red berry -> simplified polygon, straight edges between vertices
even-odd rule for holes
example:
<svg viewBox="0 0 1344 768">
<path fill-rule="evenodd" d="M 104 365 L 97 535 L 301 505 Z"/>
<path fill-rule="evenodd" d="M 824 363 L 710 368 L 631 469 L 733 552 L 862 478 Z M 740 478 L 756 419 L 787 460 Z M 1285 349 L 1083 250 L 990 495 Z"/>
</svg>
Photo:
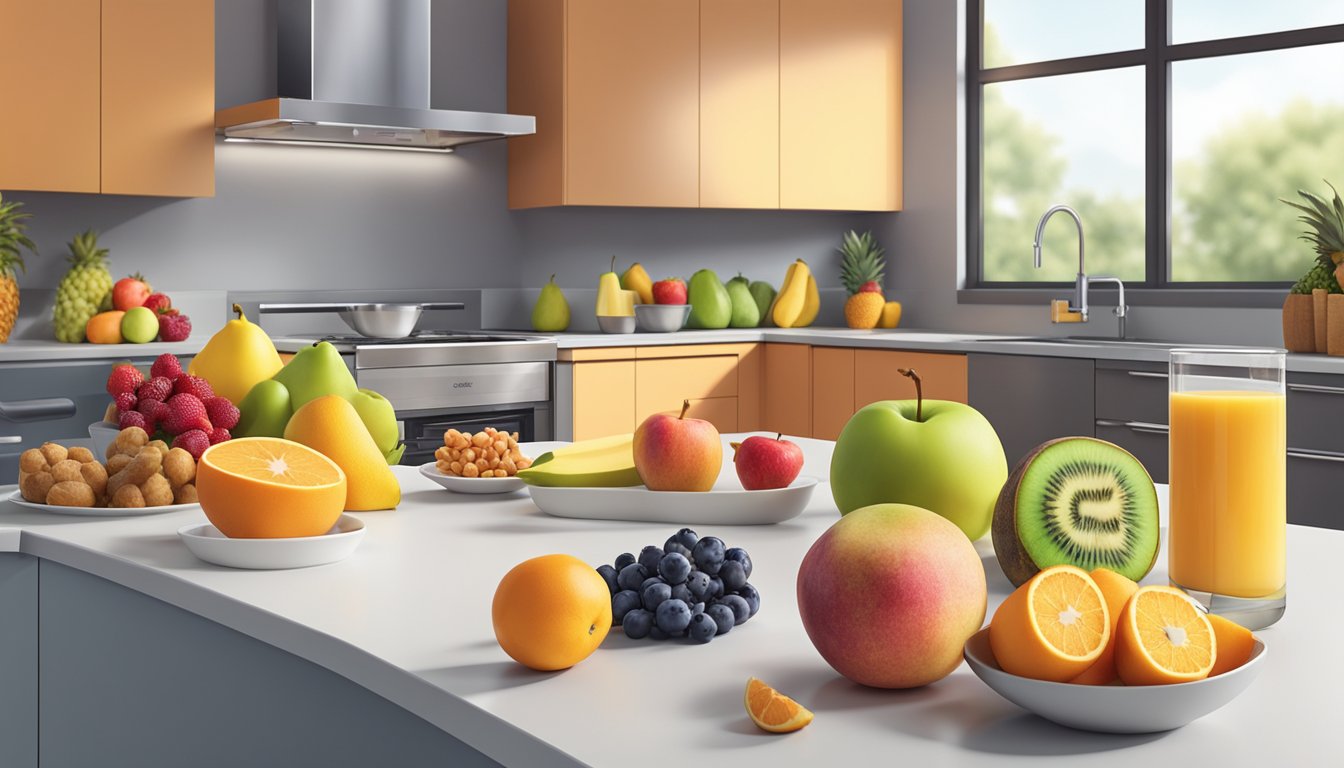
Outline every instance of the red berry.
<svg viewBox="0 0 1344 768">
<path fill-rule="evenodd" d="M 160 314 L 159 319 L 159 332 L 160 340 L 166 342 L 178 342 L 186 340 L 191 334 L 191 323 L 189 318 L 185 315 Z"/>
<path fill-rule="evenodd" d="M 114 397 L 124 392 L 135 392 L 145 379 L 143 375 L 136 367 L 126 364 L 115 366 L 109 376 L 106 384 L 106 388 L 109 395 Z"/>
<path fill-rule="evenodd" d="M 143 306 L 151 309 L 157 314 L 164 314 L 166 310 L 171 309 L 171 301 L 167 295 L 162 293 L 152 293 L 144 301 Z"/>
<path fill-rule="evenodd" d="M 151 367 L 151 375 L 155 377 L 162 377 L 172 381 L 176 380 L 183 372 L 181 364 L 177 357 L 169 353 L 163 353 L 154 362 Z"/>
<path fill-rule="evenodd" d="M 216 396 L 209 384 L 204 378 L 188 375 L 180 375 L 174 382 L 172 391 L 176 394 L 185 393 L 195 395 L 202 403 Z"/>
<path fill-rule="evenodd" d="M 120 429 L 126 429 L 130 427 L 138 427 L 150 431 L 147 420 L 143 414 L 137 411 L 131 411 L 121 412 L 118 424 Z"/>
<path fill-rule="evenodd" d="M 135 410 L 138 402 L 136 392 L 122 392 L 117 394 L 114 398 L 118 412 L 123 412 Z"/>
<path fill-rule="evenodd" d="M 240 410 L 230 401 L 225 397 L 215 396 L 204 401 L 209 420 L 216 428 L 231 429 L 237 425 L 240 417 Z"/>
<path fill-rule="evenodd" d="M 212 444 L 207 432 L 199 429 L 191 429 L 175 437 L 170 446 L 174 448 L 182 448 L 190 453 L 198 461 L 202 453 Z"/>
<path fill-rule="evenodd" d="M 142 400 L 147 399 L 163 402 L 173 393 L 173 381 L 165 377 L 155 376 L 141 385 L 137 391 L 138 398 Z"/>
<path fill-rule="evenodd" d="M 875 281 L 867 281 L 859 287 L 859 292 L 873 292 L 880 293 L 882 290 L 881 285 Z"/>
<path fill-rule="evenodd" d="M 167 417 L 168 409 L 166 404 L 159 401 L 147 399 L 142 399 L 137 405 L 135 409 L 143 414 L 151 427 L 156 427 Z"/>
<path fill-rule="evenodd" d="M 163 420 L 163 427 L 170 435 L 179 435 L 192 430 L 202 430 L 207 433 L 213 429 L 210 423 L 203 403 L 194 395 L 187 393 L 180 393 L 172 396 L 166 403 L 167 412 Z"/>
<path fill-rule="evenodd" d="M 228 429 L 217 427 L 209 435 L 209 441 L 211 445 L 223 442 L 231 439 L 231 435 Z"/>
</svg>

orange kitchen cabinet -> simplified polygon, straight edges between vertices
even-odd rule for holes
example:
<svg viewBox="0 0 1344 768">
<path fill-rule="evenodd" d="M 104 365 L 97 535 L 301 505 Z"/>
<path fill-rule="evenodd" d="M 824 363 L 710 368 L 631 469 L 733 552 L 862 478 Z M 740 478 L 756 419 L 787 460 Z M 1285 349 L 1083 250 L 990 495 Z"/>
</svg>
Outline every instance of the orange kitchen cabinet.
<svg viewBox="0 0 1344 768">
<path fill-rule="evenodd" d="M 767 343 L 764 347 L 763 374 L 763 398 L 761 412 L 761 429 L 802 437 L 812 437 L 812 347 L 801 344 Z"/>
<path fill-rule="evenodd" d="M 901 146 L 902 0 L 779 0 L 780 97 L 779 165 L 780 207 L 787 209 L 823 209 L 893 211 L 901 209 Z"/>
<path fill-rule="evenodd" d="M 967 360 L 965 355 L 891 350 L 860 349 L 855 351 L 854 374 L 854 402 L 856 409 L 880 400 L 897 400 L 914 399 L 916 394 L 914 381 L 898 373 L 898 369 L 911 368 L 921 377 L 924 398 L 967 402 Z"/>
<path fill-rule="evenodd" d="M 814 346 L 811 353 L 812 426 L 811 437 L 830 440 L 837 439 L 841 431 L 855 411 L 855 350 L 851 348 L 838 348 Z"/>
<path fill-rule="evenodd" d="M 99 80 L 100 0 L 0 0 L 0 149 L 0 189 L 97 193 L 99 189 L 100 84 Z"/>
<path fill-rule="evenodd" d="M 102 193 L 166 196 L 205 197 L 214 195 L 214 0 L 103 0 L 102 11 L 101 60 L 101 189 Z"/>
<path fill-rule="evenodd" d="M 635 418 L 635 360 L 602 360 L 578 362 L 572 364 L 573 390 L 573 440 L 577 441 L 617 434 L 632 433 L 637 425 Z"/>
<path fill-rule="evenodd" d="M 731 428 L 721 421 L 713 421 L 720 431 L 735 431 L 737 422 L 737 357 L 733 354 L 720 356 L 642 359 L 636 361 L 636 399 L 635 416 L 637 424 L 654 413 L 679 412 L 683 401 L 703 402 L 712 400 L 722 401 L 716 413 L 722 412 L 729 401 L 732 406 Z"/>
<path fill-rule="evenodd" d="M 699 206 L 709 208 L 779 208 L 779 135 L 780 129 L 779 0 L 700 0 L 700 45 Z"/>
</svg>

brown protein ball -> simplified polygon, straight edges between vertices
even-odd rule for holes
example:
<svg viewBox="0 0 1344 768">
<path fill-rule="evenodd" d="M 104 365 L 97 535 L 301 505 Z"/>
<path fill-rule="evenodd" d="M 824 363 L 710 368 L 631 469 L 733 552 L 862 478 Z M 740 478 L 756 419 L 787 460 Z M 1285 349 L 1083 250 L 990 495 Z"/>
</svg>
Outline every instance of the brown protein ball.
<svg viewBox="0 0 1344 768">
<path fill-rule="evenodd" d="M 194 483 L 188 483 L 174 489 L 173 494 L 173 503 L 178 504 L 198 503 L 198 497 Z"/>
<path fill-rule="evenodd" d="M 154 474 L 140 485 L 140 490 L 146 505 L 150 507 L 165 506 L 173 503 L 174 494 L 167 478 L 161 474 Z"/>
<path fill-rule="evenodd" d="M 137 485 L 141 484 L 151 476 L 159 473 L 162 465 L 162 455 L 156 450 L 142 450 L 123 471 L 127 474 L 126 482 Z"/>
<path fill-rule="evenodd" d="M 168 451 L 162 462 L 162 470 L 171 486 L 175 488 L 194 481 L 196 473 L 196 462 L 187 450 L 180 448 L 174 448 Z"/>
<path fill-rule="evenodd" d="M 131 462 L 134 459 L 129 455 L 117 453 L 110 457 L 106 465 L 106 469 L 109 476 L 115 475 L 125 469 Z"/>
<path fill-rule="evenodd" d="M 116 490 L 111 499 L 109 506 L 113 508 L 142 508 L 146 506 L 146 503 L 140 488 L 132 484 L 125 484 Z"/>
<path fill-rule="evenodd" d="M 139 427 L 130 427 L 120 431 L 113 444 L 118 453 L 134 454 L 135 450 L 149 442 L 149 437 L 145 430 Z"/>
<path fill-rule="evenodd" d="M 96 497 L 101 497 L 105 494 L 109 478 L 107 471 L 103 465 L 95 461 L 79 465 L 83 481 L 91 487 Z"/>
<path fill-rule="evenodd" d="M 40 450 L 35 448 L 24 451 L 20 456 L 19 466 L 20 472 L 27 473 L 34 473 L 46 471 L 49 467 L 46 458 Z"/>
<path fill-rule="evenodd" d="M 55 443 L 48 442 L 39 447 L 39 450 L 45 458 L 49 466 L 55 466 L 58 462 L 68 459 L 68 451 L 65 447 Z"/>
<path fill-rule="evenodd" d="M 153 440 L 146 445 L 156 448 L 161 454 L 166 456 L 170 450 L 170 446 L 162 440 Z"/>
<path fill-rule="evenodd" d="M 91 450 L 82 446 L 78 446 L 69 449 L 67 459 L 76 461 L 82 464 L 95 461 L 95 458 Z"/>
<path fill-rule="evenodd" d="M 23 498 L 29 502 L 38 503 L 46 503 L 48 493 L 55 483 L 53 476 L 46 471 L 31 473 L 24 473 L 20 480 L 20 491 Z"/>
<path fill-rule="evenodd" d="M 95 495 L 92 488 L 82 481 L 66 481 L 55 483 L 50 490 L 47 496 L 47 504 L 58 506 L 81 507 L 93 507 L 95 503 Z"/>
<path fill-rule="evenodd" d="M 52 467 L 50 471 L 56 483 L 71 481 L 76 482 L 82 482 L 82 475 L 80 469 L 81 465 L 78 461 L 70 459 L 66 459 L 59 462 Z"/>
</svg>

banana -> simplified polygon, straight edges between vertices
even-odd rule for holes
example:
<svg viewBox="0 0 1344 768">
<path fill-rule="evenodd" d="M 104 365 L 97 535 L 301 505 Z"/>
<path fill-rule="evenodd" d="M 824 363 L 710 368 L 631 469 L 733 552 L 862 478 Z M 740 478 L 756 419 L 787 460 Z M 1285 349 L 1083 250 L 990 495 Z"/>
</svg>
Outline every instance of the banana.
<svg viewBox="0 0 1344 768">
<path fill-rule="evenodd" d="M 806 300 L 807 286 L 810 275 L 810 270 L 804 261 L 800 259 L 790 266 L 771 314 L 774 324 L 782 328 L 795 327 L 802 314 Z"/>
<path fill-rule="evenodd" d="M 820 304 L 819 293 L 814 276 L 808 275 L 807 287 L 803 309 L 793 327 L 805 327 L 811 325 L 819 314 Z"/>
</svg>

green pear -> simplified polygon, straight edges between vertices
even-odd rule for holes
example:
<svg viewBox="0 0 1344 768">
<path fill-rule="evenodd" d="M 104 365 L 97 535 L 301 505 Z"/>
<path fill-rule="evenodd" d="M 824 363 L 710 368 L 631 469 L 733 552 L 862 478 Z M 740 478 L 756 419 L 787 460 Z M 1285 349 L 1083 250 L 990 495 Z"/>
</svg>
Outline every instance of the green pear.
<svg viewBox="0 0 1344 768">
<path fill-rule="evenodd" d="M 758 308 L 761 320 L 763 322 L 768 319 L 769 310 L 773 303 L 776 295 L 776 292 L 772 285 L 763 281 L 755 281 L 749 284 L 749 290 Z"/>
<path fill-rule="evenodd" d="M 348 401 L 352 400 L 358 390 L 354 377 L 335 347 L 326 341 L 300 349 L 291 361 L 272 377 L 288 389 L 291 411 L 296 411 L 310 401 L 325 395 L 337 395 Z"/>
<path fill-rule="evenodd" d="M 350 400 L 361 420 L 381 452 L 385 455 L 392 451 L 398 444 L 400 433 L 392 404 L 380 394 L 372 390 L 360 388 Z"/>
<path fill-rule="evenodd" d="M 401 460 L 407 446 L 403 443 L 398 446 L 394 449 L 384 454 L 384 457 L 388 465 L 394 466 L 400 464 Z"/>
<path fill-rule="evenodd" d="M 727 282 L 726 289 L 731 305 L 731 312 L 729 326 L 735 328 L 754 328 L 758 326 L 760 321 L 760 310 L 754 298 L 749 289 L 749 281 L 740 274 Z"/>
<path fill-rule="evenodd" d="M 695 272 L 688 284 L 688 297 L 691 308 L 687 327 L 702 329 L 720 329 L 728 327 L 732 314 L 733 304 L 724 285 L 712 270 L 704 269 Z"/>
<path fill-rule="evenodd" d="M 532 313 L 532 325 L 535 331 L 550 332 L 558 332 L 565 331 L 568 327 L 571 315 L 569 305 L 563 293 L 555 281 L 554 273 L 543 287 Z"/>
<path fill-rule="evenodd" d="M 290 393 L 286 386 L 276 379 L 267 379 L 256 383 L 239 404 L 240 416 L 239 422 L 231 432 L 234 437 L 283 437 L 285 429 L 293 412 Z"/>
</svg>

